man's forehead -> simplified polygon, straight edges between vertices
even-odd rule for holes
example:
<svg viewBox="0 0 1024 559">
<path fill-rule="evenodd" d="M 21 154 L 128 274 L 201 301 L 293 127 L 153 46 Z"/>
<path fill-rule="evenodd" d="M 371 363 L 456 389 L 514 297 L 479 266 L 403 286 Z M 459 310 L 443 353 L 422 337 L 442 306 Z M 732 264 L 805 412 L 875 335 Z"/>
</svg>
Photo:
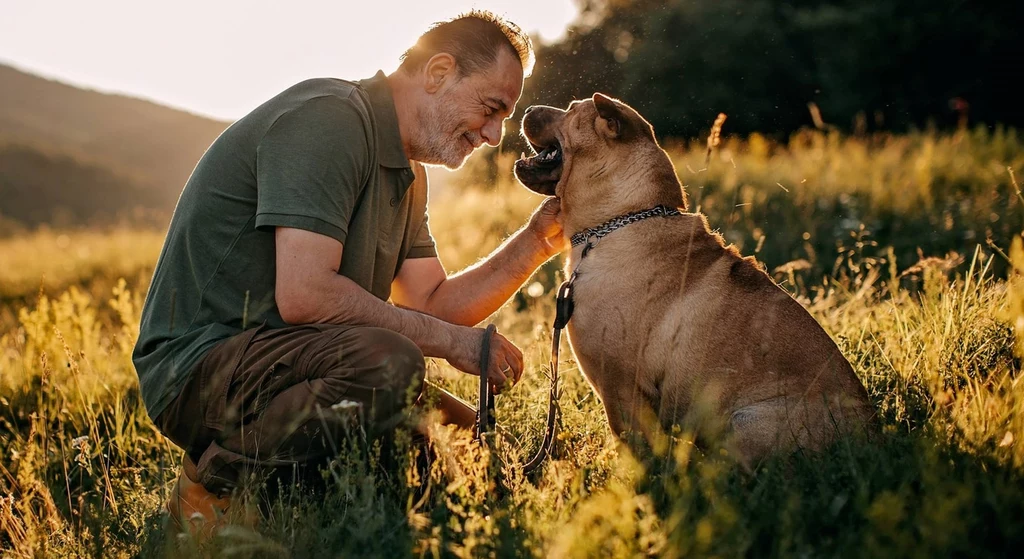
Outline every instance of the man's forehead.
<svg viewBox="0 0 1024 559">
<path fill-rule="evenodd" d="M 486 75 L 482 88 L 484 95 L 499 102 L 502 109 L 511 113 L 522 92 L 524 84 L 523 70 L 518 58 L 503 50 Z"/>
</svg>

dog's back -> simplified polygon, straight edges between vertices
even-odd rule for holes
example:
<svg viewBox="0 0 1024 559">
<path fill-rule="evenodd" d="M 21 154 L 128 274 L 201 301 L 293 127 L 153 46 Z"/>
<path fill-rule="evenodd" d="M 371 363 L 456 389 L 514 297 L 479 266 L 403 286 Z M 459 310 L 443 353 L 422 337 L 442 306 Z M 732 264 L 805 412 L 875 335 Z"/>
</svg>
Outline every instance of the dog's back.
<svg viewBox="0 0 1024 559">
<path fill-rule="evenodd" d="M 707 228 L 705 219 L 696 213 L 635 224 L 603 239 L 581 267 L 576 287 L 577 309 L 569 326 L 571 345 L 585 373 L 605 401 L 619 399 L 609 410 L 610 423 L 619 430 L 645 430 L 643 423 L 656 417 L 662 429 L 677 425 L 698 426 L 705 431 L 727 430 L 745 460 L 759 459 L 770 451 L 798 447 L 818 449 L 852 427 L 865 423 L 872 414 L 866 392 L 836 345 L 804 308 L 775 284 L 752 259 L 742 257 Z"/>
<path fill-rule="evenodd" d="M 709 231 L 703 216 L 691 215 L 683 218 L 696 224 L 666 236 L 689 243 L 691 233 L 706 255 L 695 262 L 682 243 L 671 248 L 681 284 L 692 284 L 676 297 L 682 308 L 689 304 L 696 312 L 665 315 L 662 331 L 700 331 L 702 350 L 695 344 L 687 351 L 673 345 L 676 373 L 668 373 L 663 384 L 665 394 L 688 394 L 691 406 L 707 406 L 728 421 L 726 425 L 743 455 L 754 459 L 774 450 L 798 447 L 818 449 L 832 441 L 836 435 L 868 421 L 873 412 L 865 390 L 847 360 L 826 332 L 800 304 L 776 285 L 752 258 L 743 258 L 731 247 L 725 247 L 720 236 Z M 664 425 L 682 422 L 685 418 L 668 402 L 659 402 L 659 417 Z M 695 278 L 684 278 L 694 267 L 707 266 L 707 272 Z M 687 293 L 700 296 L 686 304 Z"/>
</svg>

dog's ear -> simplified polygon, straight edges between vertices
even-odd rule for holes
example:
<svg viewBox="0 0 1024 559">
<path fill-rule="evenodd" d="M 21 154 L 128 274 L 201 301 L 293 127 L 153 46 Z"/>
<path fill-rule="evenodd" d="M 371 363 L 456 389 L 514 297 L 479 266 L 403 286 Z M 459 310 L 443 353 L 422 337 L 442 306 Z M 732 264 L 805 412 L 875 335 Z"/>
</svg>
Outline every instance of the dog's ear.
<svg viewBox="0 0 1024 559">
<path fill-rule="evenodd" d="M 597 124 L 598 131 L 611 139 L 619 139 L 626 135 L 630 123 L 622 105 L 613 99 L 600 93 L 595 93 L 592 98 L 598 113 L 603 122 Z"/>
</svg>

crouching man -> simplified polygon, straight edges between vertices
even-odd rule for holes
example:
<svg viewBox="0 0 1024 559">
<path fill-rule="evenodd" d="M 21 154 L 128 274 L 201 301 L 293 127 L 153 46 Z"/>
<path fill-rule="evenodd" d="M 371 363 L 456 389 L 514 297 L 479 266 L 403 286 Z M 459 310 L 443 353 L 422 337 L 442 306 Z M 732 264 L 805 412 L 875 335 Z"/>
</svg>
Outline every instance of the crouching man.
<svg viewBox="0 0 1024 559">
<path fill-rule="evenodd" d="M 479 265 L 447 278 L 428 227 L 425 164 L 457 168 L 482 144 L 497 145 L 520 96 L 534 59 L 530 40 L 514 25 L 486 12 L 473 12 L 432 27 L 407 51 L 398 70 L 360 81 L 314 78 L 291 87 L 233 124 L 212 144 L 197 165 L 178 201 L 146 300 L 133 358 L 147 411 L 161 432 L 186 451 L 182 471 L 168 506 L 173 521 L 206 519 L 212 527 L 230 505 L 230 494 L 246 473 L 321 464 L 331 457 L 331 440 L 345 424 L 335 405 L 358 406 L 367 429 L 384 437 L 401 422 L 424 387 L 424 356 L 444 358 L 456 368 L 473 375 L 486 374 L 496 388 L 521 377 L 522 352 L 500 335 L 492 342 L 491 371 L 477 370 L 483 330 L 473 327 L 503 304 L 541 264 L 565 247 L 556 199 L 546 199 L 523 228 Z M 476 412 L 445 393 L 441 395 L 442 420 L 469 426 Z"/>
</svg>

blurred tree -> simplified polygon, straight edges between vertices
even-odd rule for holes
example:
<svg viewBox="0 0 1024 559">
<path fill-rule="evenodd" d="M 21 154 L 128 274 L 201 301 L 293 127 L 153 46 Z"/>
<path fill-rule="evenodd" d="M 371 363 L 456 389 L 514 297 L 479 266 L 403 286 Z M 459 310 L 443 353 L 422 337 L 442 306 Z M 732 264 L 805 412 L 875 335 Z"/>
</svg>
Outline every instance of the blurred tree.
<svg viewBox="0 0 1024 559">
<path fill-rule="evenodd" d="M 581 17 L 561 42 L 539 47 L 537 69 L 524 94 L 524 105 L 539 103 L 561 106 L 599 90 L 624 99 L 648 117 L 662 136 L 691 137 L 708 128 L 717 112 L 729 113 L 729 131 L 744 133 L 755 131 L 784 134 L 813 123 L 807 104 L 816 103 L 825 122 L 845 129 L 870 127 L 897 130 L 934 123 L 944 127 L 972 121 L 1024 125 L 1024 113 L 1015 84 L 1024 69 L 1024 56 L 1017 37 L 1024 26 L 1024 3 L 1018 0 L 975 2 L 964 0 L 626 0 L 581 0 Z"/>
</svg>

